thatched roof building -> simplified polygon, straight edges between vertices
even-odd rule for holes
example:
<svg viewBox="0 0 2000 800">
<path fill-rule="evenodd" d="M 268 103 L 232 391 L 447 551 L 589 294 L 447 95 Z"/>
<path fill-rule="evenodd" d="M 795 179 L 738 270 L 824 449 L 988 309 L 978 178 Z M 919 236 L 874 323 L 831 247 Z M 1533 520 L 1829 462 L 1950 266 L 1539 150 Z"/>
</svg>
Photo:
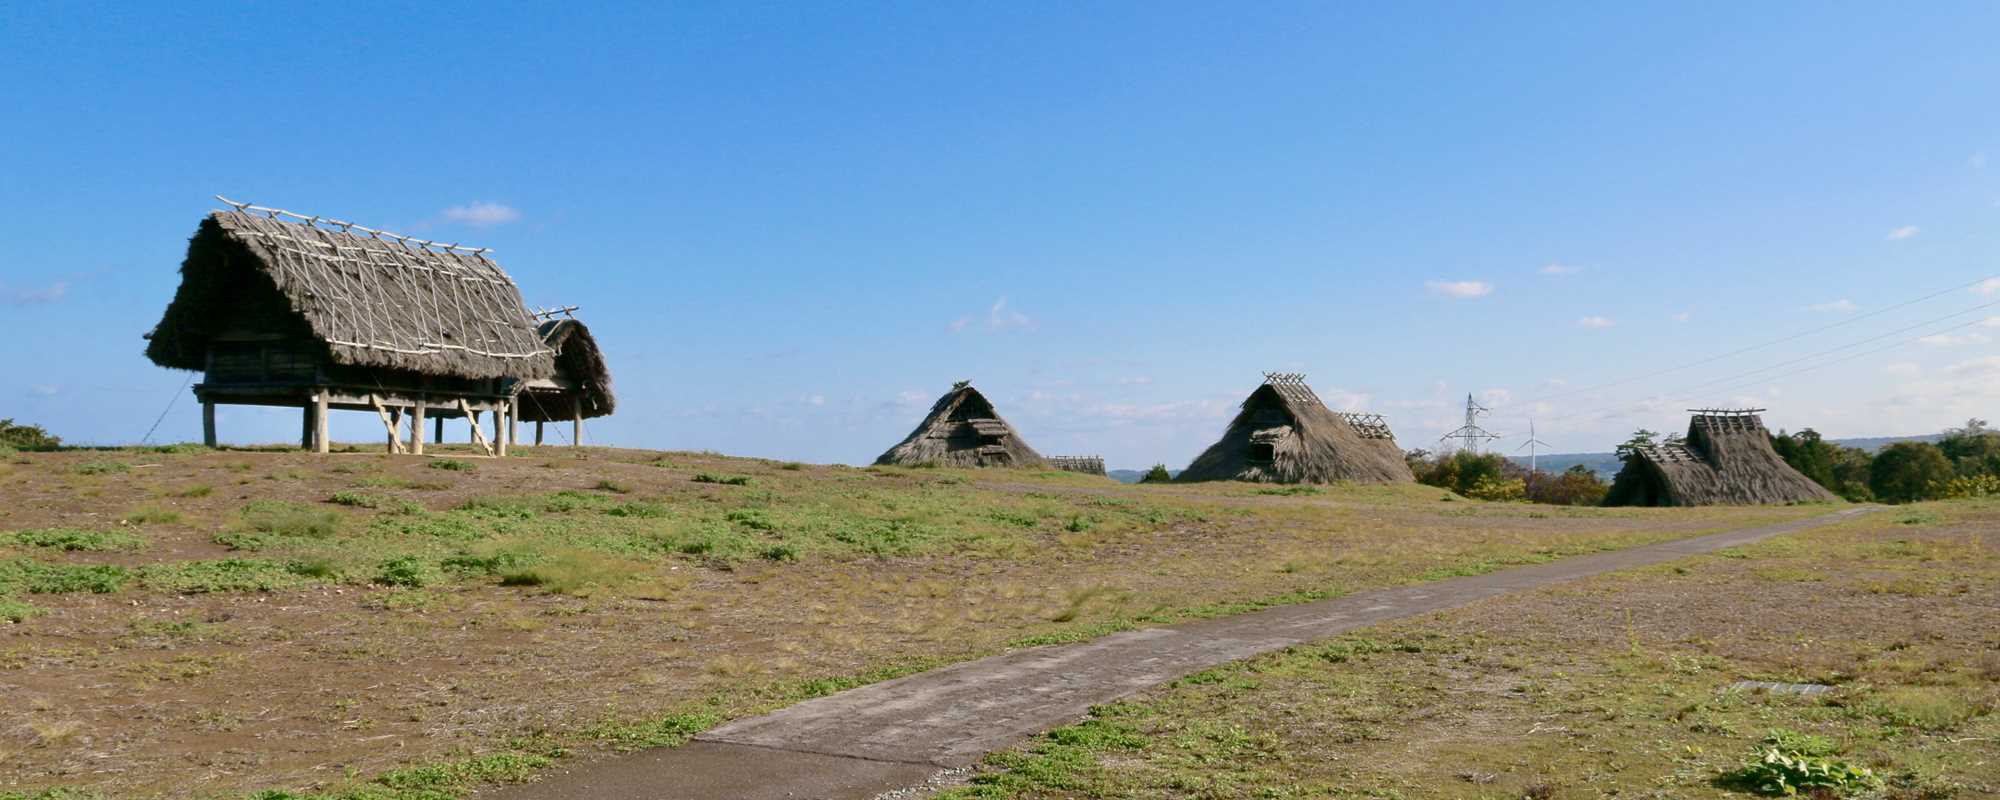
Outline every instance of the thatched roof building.
<svg viewBox="0 0 2000 800">
<path fill-rule="evenodd" d="M 527 382 L 523 388 L 520 417 L 522 421 L 545 422 L 596 418 L 611 415 L 615 408 L 610 371 L 598 343 L 583 323 L 575 318 L 558 318 L 541 322 L 538 331 L 542 340 L 555 354 L 555 370 L 551 377 Z"/>
<path fill-rule="evenodd" d="M 1685 440 L 1637 448 L 1615 478 L 1604 505 L 1673 506 L 1779 504 L 1834 501 L 1837 496 L 1788 465 L 1771 445 L 1770 435 L 1757 413 L 1764 409 L 1695 409 Z"/>
<path fill-rule="evenodd" d="M 938 400 L 929 413 L 907 438 L 881 455 L 875 464 L 908 466 L 929 465 L 963 467 L 1018 467 L 1043 466 L 1045 460 L 1018 435 L 981 393 L 966 382 L 960 382 Z"/>
<path fill-rule="evenodd" d="M 1184 482 L 1226 480 L 1280 483 L 1327 483 L 1347 481 L 1374 483 L 1411 482 L 1415 479 L 1386 422 L 1379 415 L 1338 413 L 1328 409 L 1304 381 L 1303 374 L 1266 373 L 1266 381 L 1247 398 L 1219 440 L 1195 459 L 1175 480 Z"/>
<path fill-rule="evenodd" d="M 511 411 L 514 385 L 555 375 L 555 353 L 545 342 L 511 278 L 480 249 L 426 242 L 318 217 L 233 203 L 233 209 L 205 217 L 188 245 L 180 288 L 148 338 L 147 357 L 162 367 L 204 371 L 194 390 L 203 405 L 205 439 L 213 443 L 214 404 L 289 405 L 306 409 L 304 439 L 324 452 L 327 409 L 375 412 L 391 430 L 391 449 L 403 449 L 393 432 L 404 413 L 467 416 L 495 413 L 494 443 L 504 452 L 505 436 L 498 420 Z M 412 433 L 412 447 L 421 453 L 421 433 Z"/>
</svg>

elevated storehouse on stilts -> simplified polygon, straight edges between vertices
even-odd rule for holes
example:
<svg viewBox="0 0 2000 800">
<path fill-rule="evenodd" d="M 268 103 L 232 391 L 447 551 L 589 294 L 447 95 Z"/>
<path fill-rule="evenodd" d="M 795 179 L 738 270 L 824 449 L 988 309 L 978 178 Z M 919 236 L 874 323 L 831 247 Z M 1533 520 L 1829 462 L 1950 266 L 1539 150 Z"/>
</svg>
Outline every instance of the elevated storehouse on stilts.
<svg viewBox="0 0 2000 800">
<path fill-rule="evenodd" d="M 1246 400 L 1219 440 L 1201 454 L 1175 480 L 1185 482 L 1224 480 L 1281 483 L 1329 483 L 1343 481 L 1371 483 L 1414 482 L 1414 477 L 1385 420 L 1380 415 L 1336 412 L 1328 408 L 1305 382 L 1303 375 L 1294 373 L 1265 373 L 1265 381 Z"/>
<path fill-rule="evenodd" d="M 556 356 L 526 308 L 516 284 L 480 249 L 416 240 L 343 222 L 230 202 L 232 208 L 206 217 L 190 242 L 177 294 L 149 338 L 146 355 L 159 366 L 203 372 L 193 391 L 202 406 L 205 443 L 215 444 L 215 406 L 233 404 L 303 408 L 302 445 L 322 453 L 328 451 L 327 416 L 333 410 L 365 411 L 381 418 L 392 451 L 422 452 L 426 417 L 466 417 L 473 442 L 504 455 L 520 387 L 557 376 Z M 412 419 L 406 448 L 399 433 L 403 417 Z M 481 414 L 493 415 L 491 437 L 478 424 Z"/>
<path fill-rule="evenodd" d="M 524 381 L 519 396 L 519 420 L 534 422 L 534 444 L 543 445 L 545 423 L 571 423 L 570 445 L 583 444 L 583 420 L 611 415 L 615 406 L 609 369 L 598 343 L 581 321 L 569 316 L 555 316 L 573 311 L 573 307 L 553 312 L 544 312 L 537 331 L 543 343 L 555 353 L 555 372 L 550 377 Z"/>
<path fill-rule="evenodd" d="M 1016 433 L 1011 425 L 1001 418 L 990 402 L 967 382 L 961 381 L 939 399 L 925 418 L 906 439 L 880 456 L 875 463 L 881 465 L 975 467 L 1041 467 L 1046 461 Z"/>
<path fill-rule="evenodd" d="M 1682 506 L 1779 504 L 1834 501 L 1836 495 L 1788 465 L 1775 450 L 1759 414 L 1766 409 L 1690 409 L 1693 414 L 1685 439 L 1634 448 L 1606 496 L 1605 506 Z"/>
</svg>

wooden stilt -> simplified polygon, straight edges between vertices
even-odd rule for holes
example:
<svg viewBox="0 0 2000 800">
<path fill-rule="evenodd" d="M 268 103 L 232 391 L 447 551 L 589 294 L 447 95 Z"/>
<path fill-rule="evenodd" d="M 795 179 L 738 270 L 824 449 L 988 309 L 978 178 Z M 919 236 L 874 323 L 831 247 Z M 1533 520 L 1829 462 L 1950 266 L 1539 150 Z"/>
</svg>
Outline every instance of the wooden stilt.
<svg viewBox="0 0 2000 800">
<path fill-rule="evenodd" d="M 445 441 L 445 418 L 441 415 L 435 420 L 435 435 L 434 439 L 435 443 L 442 445 Z"/>
<path fill-rule="evenodd" d="M 512 445 L 518 445 L 518 427 L 519 401 L 517 397 L 509 400 L 507 405 L 508 421 L 508 443 Z"/>
<path fill-rule="evenodd" d="M 543 445 L 544 431 L 544 422 L 539 420 L 535 422 L 534 433 L 534 445 L 539 446 Z"/>
<path fill-rule="evenodd" d="M 582 426 L 583 416 L 581 398 L 571 398 L 573 428 L 572 447 L 580 447 L 583 443 L 583 430 Z"/>
<path fill-rule="evenodd" d="M 466 416 L 469 421 L 469 428 L 472 441 L 486 451 L 489 456 L 493 455 L 493 448 L 488 442 L 480 426 L 479 413 L 471 409 L 469 402 L 461 398 L 458 402 L 459 408 Z"/>
<path fill-rule="evenodd" d="M 405 449 L 400 438 L 400 411 L 393 415 L 384 405 L 378 396 L 371 394 L 369 400 L 377 412 L 387 432 L 388 444 L 388 451 L 392 454 L 403 453 Z"/>
<path fill-rule="evenodd" d="M 216 420 L 215 405 L 212 401 L 203 401 L 202 406 L 203 442 L 205 447 L 213 448 L 217 446 Z"/>
<path fill-rule="evenodd" d="M 315 405 L 314 420 L 314 448 L 316 452 L 322 454 L 330 452 L 329 427 L 328 416 L 329 392 L 324 388 L 317 388 L 315 392 L 314 401 Z"/>
<path fill-rule="evenodd" d="M 315 431 L 314 414 L 315 409 L 312 399 L 308 398 L 307 402 L 302 407 L 302 423 L 300 444 L 301 450 L 312 450 L 314 446 L 313 436 Z"/>
<path fill-rule="evenodd" d="M 502 403 L 499 407 L 495 409 L 493 418 L 494 426 L 495 453 L 497 457 L 506 457 L 509 442 L 510 426 L 508 418 L 506 404 Z"/>
<path fill-rule="evenodd" d="M 425 418 L 427 411 L 427 399 L 421 395 L 416 400 L 412 413 L 411 434 L 411 450 L 413 454 L 420 455 L 424 453 Z"/>
</svg>

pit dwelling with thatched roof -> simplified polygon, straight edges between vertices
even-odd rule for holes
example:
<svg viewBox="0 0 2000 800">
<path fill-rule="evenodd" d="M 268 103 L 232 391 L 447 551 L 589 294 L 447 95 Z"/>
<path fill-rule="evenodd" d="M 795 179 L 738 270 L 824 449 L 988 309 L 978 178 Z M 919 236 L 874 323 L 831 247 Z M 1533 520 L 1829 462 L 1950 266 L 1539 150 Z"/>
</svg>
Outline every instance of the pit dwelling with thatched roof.
<svg viewBox="0 0 2000 800">
<path fill-rule="evenodd" d="M 1759 414 L 1766 409 L 1694 409 L 1685 440 L 1635 447 L 1613 482 L 1603 504 L 1610 506 L 1677 506 L 1782 504 L 1835 501 L 1836 495 L 1788 465 L 1775 450 Z"/>
<path fill-rule="evenodd" d="M 202 407 L 205 444 L 215 444 L 215 406 L 225 404 L 303 408 L 302 447 L 328 452 L 327 417 L 331 410 L 369 411 L 383 422 L 391 451 L 422 453 L 425 418 L 459 417 L 468 420 L 470 438 L 494 454 L 505 455 L 521 390 L 561 379 L 557 350 L 526 307 L 516 283 L 482 249 L 428 242 L 344 222 L 219 199 L 232 207 L 205 217 L 190 242 L 176 295 L 148 339 L 147 356 L 159 366 L 203 373 L 193 390 Z M 608 379 L 599 360 L 582 373 L 602 388 L 603 411 L 609 412 Z M 398 433 L 405 416 L 412 420 L 407 448 Z M 481 414 L 493 415 L 491 437 L 478 424 Z"/>
<path fill-rule="evenodd" d="M 928 414 L 904 440 L 881 455 L 874 463 L 881 465 L 970 467 L 1042 467 L 1047 461 L 1022 439 L 1010 424 L 998 414 L 992 403 L 966 381 L 960 381 L 936 402 Z"/>
<path fill-rule="evenodd" d="M 1372 414 L 1336 412 L 1328 408 L 1305 382 L 1302 373 L 1265 373 L 1265 382 L 1252 392 L 1218 441 L 1196 458 L 1175 480 L 1185 482 L 1225 480 L 1278 483 L 1408 483 L 1415 479 L 1383 416 Z"/>
</svg>

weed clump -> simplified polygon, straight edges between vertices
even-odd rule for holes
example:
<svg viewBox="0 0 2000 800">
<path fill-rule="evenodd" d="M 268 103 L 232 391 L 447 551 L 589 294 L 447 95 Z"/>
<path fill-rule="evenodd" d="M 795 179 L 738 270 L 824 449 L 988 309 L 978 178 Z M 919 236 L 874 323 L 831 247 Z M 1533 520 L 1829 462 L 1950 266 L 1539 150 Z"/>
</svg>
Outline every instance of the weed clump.
<svg viewBox="0 0 2000 800">
<path fill-rule="evenodd" d="M 429 462 L 428 467 L 433 469 L 462 472 L 470 472 L 476 469 L 472 463 L 454 459 L 442 458 Z"/>
<path fill-rule="evenodd" d="M 752 480 L 747 476 L 722 476 L 704 472 L 691 477 L 692 482 L 722 485 L 739 486 L 748 486 Z"/>
<path fill-rule="evenodd" d="M 9 538 L 19 545 L 67 551 L 87 551 L 94 552 L 141 549 L 146 542 L 139 537 L 123 531 L 100 531 L 66 528 L 51 528 L 20 531 L 0 539 L 4 541 Z"/>
<path fill-rule="evenodd" d="M 277 591 L 302 587 L 311 582 L 312 577 L 294 571 L 290 565 L 264 560 L 230 558 L 226 559 L 150 565 L 140 570 L 140 577 L 147 588 L 163 591 L 187 594 L 251 591 Z"/>
</svg>

